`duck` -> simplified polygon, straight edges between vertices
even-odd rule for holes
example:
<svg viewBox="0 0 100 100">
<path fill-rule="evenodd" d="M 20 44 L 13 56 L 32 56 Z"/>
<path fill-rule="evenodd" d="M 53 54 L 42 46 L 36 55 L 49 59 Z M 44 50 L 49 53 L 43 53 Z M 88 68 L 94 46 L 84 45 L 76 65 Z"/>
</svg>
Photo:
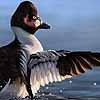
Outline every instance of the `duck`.
<svg viewBox="0 0 100 100">
<path fill-rule="evenodd" d="M 91 70 L 93 66 L 100 66 L 100 53 L 98 52 L 84 51 L 78 51 L 58 50 L 44 50 L 42 45 L 39 40 L 38 40 L 34 34 L 40 29 L 50 29 L 50 25 L 47 25 L 49 24 L 43 22 L 39 16 L 38 11 L 36 7 L 33 2 L 29 1 L 24 1 L 19 4 L 17 8 L 11 17 L 11 28 L 13 32 L 14 36 L 14 40 L 10 43 L 6 45 L 1 46 L 0 49 L 0 80 L 8 80 L 6 85 L 5 86 L 0 92 L 1 95 L 8 95 L 24 98 L 28 96 L 32 99 L 34 97 L 41 86 L 45 86 L 47 84 L 55 82 L 59 82 L 68 78 L 70 78 L 74 76 L 79 75 L 86 72 L 87 70 Z"/>
</svg>

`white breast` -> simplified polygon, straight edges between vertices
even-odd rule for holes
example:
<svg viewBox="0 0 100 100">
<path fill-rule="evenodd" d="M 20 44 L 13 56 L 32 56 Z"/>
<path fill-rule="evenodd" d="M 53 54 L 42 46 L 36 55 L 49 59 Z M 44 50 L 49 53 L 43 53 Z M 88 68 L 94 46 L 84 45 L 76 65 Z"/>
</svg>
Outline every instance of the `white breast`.
<svg viewBox="0 0 100 100">
<path fill-rule="evenodd" d="M 22 46 L 23 47 L 28 51 L 29 51 L 30 54 L 33 54 L 37 52 L 43 51 L 43 48 L 39 40 L 33 35 L 27 32 L 20 28 L 16 27 L 12 27 L 12 28 L 14 32 L 17 36 L 19 41 L 21 42 Z"/>
</svg>

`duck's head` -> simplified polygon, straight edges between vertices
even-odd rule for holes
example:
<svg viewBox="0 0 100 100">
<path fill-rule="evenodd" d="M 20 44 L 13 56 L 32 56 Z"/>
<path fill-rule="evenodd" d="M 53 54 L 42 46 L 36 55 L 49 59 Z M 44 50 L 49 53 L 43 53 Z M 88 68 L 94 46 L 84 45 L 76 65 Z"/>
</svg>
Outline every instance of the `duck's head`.
<svg viewBox="0 0 100 100">
<path fill-rule="evenodd" d="M 11 26 L 14 27 L 18 27 L 24 30 L 25 31 L 29 32 L 30 34 L 34 34 L 36 30 L 41 29 L 48 29 L 51 27 L 47 24 L 42 22 L 39 16 L 38 17 L 38 13 L 37 9 L 33 3 L 29 1 L 25 1 L 21 3 L 18 7 L 15 12 L 12 16 L 11 21 Z"/>
</svg>

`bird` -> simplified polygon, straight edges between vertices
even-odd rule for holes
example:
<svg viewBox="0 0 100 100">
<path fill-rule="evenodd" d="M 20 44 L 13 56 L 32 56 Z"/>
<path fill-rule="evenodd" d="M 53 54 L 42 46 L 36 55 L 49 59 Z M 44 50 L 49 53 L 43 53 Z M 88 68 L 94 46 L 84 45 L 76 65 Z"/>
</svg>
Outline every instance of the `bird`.
<svg viewBox="0 0 100 100">
<path fill-rule="evenodd" d="M 11 19 L 11 28 L 13 32 L 14 37 L 13 41 L 6 45 L 0 46 L 0 80 L 7 80 L 7 84 L 5 86 L 0 92 L 1 95 L 6 94 L 13 96 L 24 98 L 28 96 L 32 99 L 36 94 L 40 87 L 40 86 L 44 86 L 47 84 L 64 80 L 71 77 L 79 75 L 86 72 L 87 70 L 91 70 L 93 66 L 100 66 L 100 53 L 98 52 L 84 51 L 79 51 L 59 50 L 44 50 L 40 41 L 36 38 L 34 34 L 40 29 L 50 29 L 50 25 L 47 24 L 42 21 L 38 13 L 38 11 L 36 7 L 33 2 L 29 1 L 22 1 L 18 6 L 14 13 L 12 14 Z"/>
</svg>

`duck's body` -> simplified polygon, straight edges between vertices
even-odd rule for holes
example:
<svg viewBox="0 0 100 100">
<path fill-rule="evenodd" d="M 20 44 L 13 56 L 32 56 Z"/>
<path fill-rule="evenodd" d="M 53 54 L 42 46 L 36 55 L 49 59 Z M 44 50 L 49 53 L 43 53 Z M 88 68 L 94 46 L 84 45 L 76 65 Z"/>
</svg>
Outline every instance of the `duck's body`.
<svg viewBox="0 0 100 100">
<path fill-rule="evenodd" d="M 23 1 L 19 6 L 13 15 L 11 19 L 11 26 L 14 33 L 15 40 L 9 44 L 8 44 L 4 46 L 0 47 L 0 80 L 9 80 L 7 85 L 5 86 L 1 92 L 1 95 L 5 94 L 13 96 L 24 97 L 28 96 L 29 95 L 32 99 L 35 94 L 39 90 L 40 86 L 44 86 L 46 84 L 54 82 L 61 81 L 67 78 L 86 72 L 86 70 L 91 69 L 91 66 L 95 65 L 96 66 L 100 66 L 100 53 L 84 52 L 73 52 L 65 50 L 56 51 L 54 50 L 43 51 L 43 48 L 40 42 L 34 35 L 35 32 L 39 29 L 47 29 L 51 27 L 45 23 L 41 23 L 41 21 L 38 15 L 36 7 L 32 3 L 28 1 Z"/>
<path fill-rule="evenodd" d="M 6 46 L 0 48 L 0 66 L 1 70 L 0 77 L 1 80 L 6 80 L 10 78 L 11 78 L 8 83 L 2 91 L 1 90 L 2 95 L 5 94 L 9 95 L 11 94 L 12 96 L 25 97 L 29 94 L 28 93 L 26 89 L 26 87 L 24 83 L 23 81 L 22 83 L 22 77 L 21 73 L 19 69 L 18 61 L 20 61 L 20 51 L 23 50 L 28 54 L 27 57 L 31 57 L 29 56 L 32 54 L 34 54 L 38 52 L 42 52 L 43 50 L 43 48 L 40 42 L 34 35 L 30 34 L 27 32 L 26 32 L 20 28 L 16 27 L 12 27 L 12 29 L 18 38 L 15 37 L 15 40 Z M 28 58 L 27 58 L 27 62 L 28 62 Z M 27 70 L 27 68 L 24 69 Z M 34 93 L 33 93 L 34 95 L 36 94 Z M 14 91 L 13 93 L 11 92 Z"/>
</svg>

